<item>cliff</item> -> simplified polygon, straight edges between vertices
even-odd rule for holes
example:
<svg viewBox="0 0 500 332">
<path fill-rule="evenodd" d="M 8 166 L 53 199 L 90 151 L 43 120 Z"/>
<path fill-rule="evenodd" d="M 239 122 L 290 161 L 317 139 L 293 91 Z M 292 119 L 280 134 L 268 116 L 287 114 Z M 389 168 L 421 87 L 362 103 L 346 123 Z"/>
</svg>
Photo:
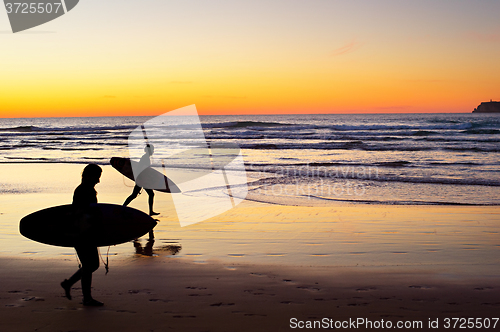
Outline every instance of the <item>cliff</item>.
<svg viewBox="0 0 500 332">
<path fill-rule="evenodd" d="M 474 109 L 473 113 L 500 113 L 500 102 L 495 101 L 492 101 L 488 102 L 482 102 L 478 107 Z"/>
</svg>

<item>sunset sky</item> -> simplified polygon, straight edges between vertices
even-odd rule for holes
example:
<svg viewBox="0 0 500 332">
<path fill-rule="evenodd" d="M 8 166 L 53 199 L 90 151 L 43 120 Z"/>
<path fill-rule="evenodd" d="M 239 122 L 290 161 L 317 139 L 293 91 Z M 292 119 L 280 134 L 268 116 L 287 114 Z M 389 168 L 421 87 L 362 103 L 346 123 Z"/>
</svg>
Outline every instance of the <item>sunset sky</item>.
<svg viewBox="0 0 500 332">
<path fill-rule="evenodd" d="M 11 32 L 6 10 L 0 8 L 0 117 L 155 115 L 195 103 L 200 114 L 320 113 L 471 112 L 481 101 L 500 100 L 500 0 L 418 0 L 362 0 L 254 0 L 250 1 L 230 0 L 178 0 L 118 1 L 82 0 L 71 12 L 51 22 L 17 34 Z"/>
</svg>

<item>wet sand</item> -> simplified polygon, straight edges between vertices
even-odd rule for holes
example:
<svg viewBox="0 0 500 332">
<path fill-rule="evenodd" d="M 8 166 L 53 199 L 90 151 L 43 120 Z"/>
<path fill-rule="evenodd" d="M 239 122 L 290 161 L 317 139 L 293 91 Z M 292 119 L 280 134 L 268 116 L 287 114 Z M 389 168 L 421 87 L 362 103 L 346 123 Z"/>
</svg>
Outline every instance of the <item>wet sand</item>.
<svg viewBox="0 0 500 332">
<path fill-rule="evenodd" d="M 78 286 L 73 289 L 73 301 L 66 300 L 58 283 L 75 269 L 74 262 L 2 259 L 0 294 L 0 306 L 3 330 L 8 331 L 238 331 L 282 331 L 291 329 L 290 319 L 295 318 L 300 321 L 330 319 L 337 321 L 362 318 L 374 321 L 422 321 L 426 328 L 429 319 L 438 319 L 444 324 L 444 318 L 479 317 L 486 318 L 498 317 L 500 286 L 499 278 L 486 278 L 459 280 L 430 272 L 392 269 L 346 268 L 303 268 L 260 266 L 240 266 L 230 271 L 217 262 L 203 265 L 166 259 L 144 258 L 125 265 L 114 266 L 106 277 L 102 268 L 94 274 L 94 297 L 106 303 L 102 308 L 89 308 L 81 306 L 81 295 Z"/>
<path fill-rule="evenodd" d="M 69 203 L 83 165 L 59 164 L 47 165 L 0 165 L 3 190 L 0 217 L 0 311 L 3 330 L 10 331 L 283 331 L 290 329 L 292 317 L 304 322 L 326 318 L 341 321 L 363 318 L 375 321 L 422 321 L 425 331 L 429 320 L 438 319 L 442 330 L 445 318 L 497 318 L 500 306 L 500 270 L 499 207 L 488 207 L 335 205 L 327 207 L 287 206 L 246 201 L 231 211 L 201 223 L 181 228 L 173 216 L 173 207 L 166 196 L 156 196 L 160 223 L 155 229 L 155 242 L 150 252 L 137 250 L 137 244 L 128 243 L 110 248 L 110 273 L 106 276 L 102 266 L 94 275 L 93 296 L 106 304 L 101 308 L 84 308 L 81 303 L 81 291 L 76 284 L 71 302 L 64 297 L 59 283 L 78 268 L 73 249 L 47 246 L 23 238 L 17 231 L 19 218 L 44 207 Z M 98 188 L 100 202 L 121 204 L 132 188 L 107 166 Z M 142 194 L 131 206 L 145 210 L 147 198 Z M 137 243 L 146 246 L 144 238 Z"/>
</svg>

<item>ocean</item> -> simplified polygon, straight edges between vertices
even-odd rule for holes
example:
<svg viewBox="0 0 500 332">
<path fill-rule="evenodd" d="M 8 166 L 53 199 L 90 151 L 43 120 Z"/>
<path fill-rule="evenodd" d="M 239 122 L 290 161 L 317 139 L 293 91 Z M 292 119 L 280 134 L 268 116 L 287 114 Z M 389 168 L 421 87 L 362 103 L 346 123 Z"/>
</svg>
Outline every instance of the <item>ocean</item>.
<svg viewBox="0 0 500 332">
<path fill-rule="evenodd" d="M 500 114 L 329 114 L 325 115 L 250 115 L 200 116 L 205 139 L 209 144 L 228 142 L 237 144 L 242 149 L 248 180 L 248 200 L 299 206 L 324 206 L 341 203 L 357 203 L 403 205 L 500 205 Z M 128 157 L 128 137 L 131 131 L 153 117 L 97 117 L 93 118 L 46 118 L 0 119 L 0 163 L 93 163 L 107 165 L 111 156 Z M 155 148 L 157 159 L 161 160 L 162 150 L 174 146 L 178 137 L 189 135 L 189 128 L 171 127 L 163 142 Z M 10 187 L 0 184 L 0 194 L 10 192 Z"/>
</svg>

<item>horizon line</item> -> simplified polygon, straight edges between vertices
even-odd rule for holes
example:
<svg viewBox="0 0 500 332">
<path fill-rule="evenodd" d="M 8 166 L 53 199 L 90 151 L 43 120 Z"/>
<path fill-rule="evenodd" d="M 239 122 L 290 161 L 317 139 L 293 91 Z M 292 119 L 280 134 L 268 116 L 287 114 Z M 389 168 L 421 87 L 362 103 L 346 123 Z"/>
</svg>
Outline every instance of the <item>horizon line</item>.
<svg viewBox="0 0 500 332">
<path fill-rule="evenodd" d="M 264 116 L 287 115 L 365 115 L 372 114 L 374 115 L 379 114 L 383 115 L 384 114 L 473 114 L 473 112 L 376 112 L 378 113 L 370 112 L 365 113 L 268 113 L 236 114 L 199 114 L 199 116 Z M 123 117 L 155 117 L 163 115 L 161 113 L 156 115 L 118 115 L 96 116 L 44 116 L 22 117 L 0 117 L 0 119 L 26 119 L 59 118 L 100 118 Z"/>
</svg>

